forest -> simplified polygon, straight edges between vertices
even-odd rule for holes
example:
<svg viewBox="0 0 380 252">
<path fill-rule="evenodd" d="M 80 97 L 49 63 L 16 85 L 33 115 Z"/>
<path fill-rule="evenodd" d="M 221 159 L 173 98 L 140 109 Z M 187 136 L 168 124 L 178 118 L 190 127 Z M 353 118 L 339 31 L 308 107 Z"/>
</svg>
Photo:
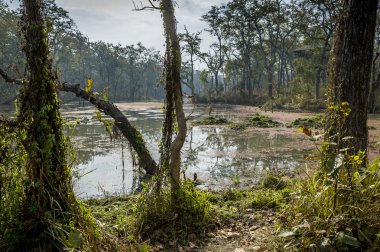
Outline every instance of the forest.
<svg viewBox="0 0 380 252">
<path fill-rule="evenodd" d="M 148 46 L 148 40 L 135 43 L 113 42 L 104 34 L 104 40 L 94 40 L 79 28 L 66 1 L 34 0 L 10 1 L 0 0 L 0 150 L 0 251 L 234 251 L 380 251 L 380 118 L 377 113 L 380 101 L 380 6 L 378 0 L 217 0 L 208 2 L 161 0 L 130 1 L 125 13 L 159 13 L 160 23 L 151 29 L 162 29 L 164 45 Z M 190 11 L 196 23 L 183 21 L 185 11 Z M 137 20 L 132 24 L 137 31 L 144 25 Z"/>
</svg>

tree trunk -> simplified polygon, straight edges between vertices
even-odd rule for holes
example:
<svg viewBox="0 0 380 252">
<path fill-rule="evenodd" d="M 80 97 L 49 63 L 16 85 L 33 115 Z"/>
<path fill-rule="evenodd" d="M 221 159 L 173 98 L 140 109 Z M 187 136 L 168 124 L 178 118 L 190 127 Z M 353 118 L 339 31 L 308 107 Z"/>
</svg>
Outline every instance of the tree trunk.
<svg viewBox="0 0 380 252">
<path fill-rule="evenodd" d="M 376 74 L 376 62 L 378 58 L 380 55 L 378 52 L 372 64 L 372 75 L 370 83 L 369 100 L 369 113 L 375 113 L 376 111 L 376 90 L 379 88 L 380 84 L 380 72 L 379 70 Z"/>
<path fill-rule="evenodd" d="M 367 121 L 369 84 L 371 73 L 371 67 L 373 54 L 374 36 L 376 21 L 376 16 L 378 0 L 369 0 L 365 1 L 357 0 L 344 0 L 342 13 L 338 21 L 333 50 L 333 55 L 330 62 L 329 77 L 329 104 L 336 108 L 330 110 L 327 115 L 326 141 L 338 143 L 334 146 L 330 145 L 327 151 L 329 155 L 333 155 L 338 153 L 339 149 L 345 148 L 349 148 L 348 153 L 351 155 L 356 154 L 360 151 L 366 151 L 368 138 Z M 353 137 L 350 141 L 344 137 Z M 347 115 L 343 115 L 344 110 Z M 348 102 L 347 106 L 344 102 Z M 351 111 L 347 109 L 348 106 Z"/>
<path fill-rule="evenodd" d="M 191 64 L 191 81 L 190 79 L 191 85 L 191 96 L 193 96 L 193 98 L 195 94 L 194 89 L 195 89 L 194 80 L 194 63 L 193 54 L 191 54 L 191 60 L 190 58 Z"/>
<path fill-rule="evenodd" d="M 114 105 L 106 101 L 96 98 L 92 92 L 86 92 L 80 88 L 80 85 L 71 85 L 64 83 L 58 88 L 61 90 L 67 92 L 71 92 L 82 98 L 90 102 L 107 115 L 111 117 L 115 120 L 115 126 L 121 131 L 123 135 L 128 141 L 132 146 L 138 156 L 139 162 L 139 166 L 143 168 L 148 175 L 154 175 L 158 170 L 156 162 L 154 160 L 151 156 L 147 148 L 140 132 L 136 128 L 131 125 L 129 121 L 119 109 Z"/>
<path fill-rule="evenodd" d="M 47 36 L 47 29 L 42 8 L 43 8 L 43 0 L 23 0 L 23 16 L 24 26 L 23 33 L 25 41 L 24 51 L 26 55 L 29 81 L 24 85 L 22 94 L 19 118 L 24 124 L 27 132 L 24 144 L 27 155 L 26 171 L 28 179 L 26 189 L 25 224 L 28 238 L 34 238 L 34 242 L 47 243 L 45 250 L 53 250 L 55 241 L 42 240 L 38 241 L 37 237 L 47 235 L 50 220 L 69 227 L 70 222 L 70 200 L 73 195 L 70 172 L 66 160 L 66 147 L 62 127 L 63 121 L 60 114 L 55 81 L 51 68 L 52 64 L 48 56 L 49 52 Z M 54 219 L 48 220 L 49 216 Z"/>
<path fill-rule="evenodd" d="M 73 85 L 71 84 L 64 83 L 58 86 L 58 90 L 66 92 L 70 92 L 83 99 L 88 101 L 97 107 L 101 111 L 115 120 L 115 125 L 122 133 L 132 146 L 138 156 L 139 160 L 139 164 L 148 174 L 153 175 L 157 173 L 158 167 L 156 163 L 150 154 L 143 140 L 140 132 L 130 124 L 128 119 L 124 115 L 116 106 L 109 102 L 98 98 L 91 92 L 86 92 L 80 88 L 80 84 Z M 6 82 L 13 83 L 21 86 L 23 82 L 20 80 L 14 79 L 10 77 L 0 68 L 0 74 Z"/>
<path fill-rule="evenodd" d="M 166 144 L 164 141 L 164 145 L 168 144 L 167 140 L 171 139 L 173 125 L 168 125 L 174 122 L 169 118 L 173 118 L 173 110 L 174 108 L 178 126 L 178 132 L 173 142 L 170 143 L 169 152 L 170 150 L 170 157 L 169 170 L 170 174 L 173 199 L 177 201 L 177 193 L 180 188 L 180 178 L 181 150 L 185 140 L 187 128 L 185 115 L 183 109 L 182 91 L 180 78 L 181 60 L 180 46 L 176 28 L 176 21 L 174 13 L 174 8 L 172 0 L 162 0 L 161 4 L 163 21 L 166 39 L 166 60 L 165 64 L 166 76 L 166 82 L 167 100 L 165 124 L 164 127 L 168 129 L 165 133 L 166 135 Z"/>
<path fill-rule="evenodd" d="M 315 89 L 315 94 L 316 100 L 319 100 L 320 98 L 320 85 L 322 69 L 321 66 L 318 66 L 317 68 L 316 75 L 314 83 Z"/>
</svg>

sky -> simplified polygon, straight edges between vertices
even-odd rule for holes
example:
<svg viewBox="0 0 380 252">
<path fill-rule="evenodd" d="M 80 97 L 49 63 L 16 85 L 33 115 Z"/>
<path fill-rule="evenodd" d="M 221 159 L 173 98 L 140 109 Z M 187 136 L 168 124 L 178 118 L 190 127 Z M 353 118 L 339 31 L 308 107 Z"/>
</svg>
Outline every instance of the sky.
<svg viewBox="0 0 380 252">
<path fill-rule="evenodd" d="M 158 10 L 152 11 L 147 10 L 143 11 L 134 11 L 133 0 L 56 0 L 56 4 L 68 11 L 70 15 L 75 21 L 80 31 L 89 37 L 91 41 L 101 40 L 106 42 L 119 43 L 123 45 L 135 44 L 141 42 L 148 47 L 153 47 L 158 50 L 163 51 L 164 47 L 164 41 L 162 23 L 160 13 Z M 179 32 L 183 31 L 184 24 L 191 33 L 206 29 L 206 24 L 200 20 L 201 16 L 207 12 L 213 5 L 220 5 L 227 2 L 226 0 L 177 0 L 176 15 L 178 22 L 178 28 Z M 205 50 L 214 40 L 205 30 L 202 35 L 203 40 L 202 47 Z M 137 5 L 146 4 L 148 0 L 134 0 Z M 18 5 L 18 1 L 13 1 L 12 6 Z"/>
</svg>

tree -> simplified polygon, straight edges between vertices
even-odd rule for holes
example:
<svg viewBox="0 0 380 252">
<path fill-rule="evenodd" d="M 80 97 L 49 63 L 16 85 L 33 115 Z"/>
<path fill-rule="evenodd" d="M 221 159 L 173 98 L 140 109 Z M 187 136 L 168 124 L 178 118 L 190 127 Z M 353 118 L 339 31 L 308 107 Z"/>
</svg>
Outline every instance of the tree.
<svg viewBox="0 0 380 252">
<path fill-rule="evenodd" d="M 212 6 L 209 12 L 202 16 L 202 20 L 208 24 L 209 28 L 205 30 L 209 32 L 209 33 L 217 38 L 217 43 L 214 43 L 212 47 L 215 55 L 213 57 L 209 51 L 208 56 L 208 61 L 203 56 L 202 58 L 208 66 L 212 66 L 213 67 L 208 69 L 214 73 L 215 87 L 218 93 L 219 89 L 219 82 L 218 77 L 219 73 L 223 66 L 224 62 L 224 54 L 223 41 L 226 37 L 227 33 L 227 28 L 226 24 L 227 20 L 224 12 L 226 7 L 224 6 L 219 7 L 215 6 Z M 212 65 L 211 60 L 213 63 Z"/>
<path fill-rule="evenodd" d="M 180 176 L 181 154 L 181 150 L 185 140 L 187 128 L 185 115 L 183 109 L 183 101 L 180 77 L 181 69 L 181 56 L 179 39 L 176 28 L 176 21 L 174 11 L 173 0 L 161 0 L 161 8 L 164 28 L 165 32 L 166 48 L 165 71 L 166 100 L 165 109 L 166 110 L 164 122 L 163 137 L 163 159 L 162 161 L 164 165 L 169 164 L 172 192 L 174 203 L 178 201 L 178 195 L 180 188 Z M 171 141 L 173 132 L 173 126 L 174 113 L 177 120 L 178 128 L 178 132 L 173 141 Z"/>
<path fill-rule="evenodd" d="M 299 4 L 299 6 L 296 10 L 298 22 L 298 28 L 301 34 L 305 35 L 305 42 L 303 42 L 312 47 L 313 56 L 315 63 L 316 61 L 314 83 L 316 99 L 320 99 L 320 86 L 322 78 L 326 75 L 326 69 L 329 56 L 329 52 L 331 49 L 331 42 L 335 28 L 337 16 L 340 8 L 340 3 L 336 0 L 302 0 Z"/>
<path fill-rule="evenodd" d="M 186 27 L 185 25 L 184 30 L 185 28 L 185 33 L 179 34 L 180 40 L 180 41 L 184 43 L 183 47 L 182 47 L 185 52 L 190 56 L 190 78 L 189 82 L 185 82 L 185 85 L 189 87 L 191 91 L 191 95 L 194 96 L 194 88 L 195 90 L 194 81 L 194 68 L 195 56 L 200 54 L 200 42 L 201 44 L 200 32 L 194 33 L 190 33 Z"/>
<path fill-rule="evenodd" d="M 327 149 L 327 154 L 334 157 L 339 154 L 340 150 L 348 148 L 347 152 L 351 155 L 356 155 L 367 150 L 368 138 L 367 122 L 368 104 L 369 83 L 371 76 L 371 72 L 374 44 L 374 38 L 376 23 L 376 17 L 378 0 L 358 1 L 360 0 L 344 0 L 342 12 L 338 20 L 334 43 L 332 60 L 330 61 L 329 78 L 329 96 L 328 98 L 330 111 L 327 115 L 326 136 L 326 140 L 337 144 L 330 144 Z M 361 157 L 363 162 L 366 162 L 366 153 Z"/>
<path fill-rule="evenodd" d="M 43 0 L 23 0 L 23 32 L 25 43 L 23 49 L 27 57 L 28 80 L 23 87 L 19 119 L 25 126 L 27 134 L 24 144 L 27 154 L 26 169 L 27 175 L 26 196 L 24 222 L 24 229 L 31 242 L 28 246 L 43 246 L 50 251 L 57 249 L 57 242 L 46 237 L 47 230 L 51 228 L 52 222 L 57 222 L 66 227 L 70 226 L 70 216 L 71 208 L 70 204 L 73 200 L 73 195 L 70 172 L 66 160 L 66 149 L 65 138 L 62 132 L 62 118 L 60 114 L 56 88 L 56 80 L 53 74 L 49 52 L 46 23 L 43 17 Z M 40 237 L 45 237 L 42 241 Z"/>
</svg>

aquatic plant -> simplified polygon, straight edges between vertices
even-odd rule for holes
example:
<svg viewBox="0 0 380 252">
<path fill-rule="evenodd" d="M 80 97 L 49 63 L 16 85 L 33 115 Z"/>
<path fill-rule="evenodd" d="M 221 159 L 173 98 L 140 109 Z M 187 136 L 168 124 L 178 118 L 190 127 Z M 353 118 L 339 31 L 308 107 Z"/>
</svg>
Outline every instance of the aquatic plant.
<svg viewBox="0 0 380 252">
<path fill-rule="evenodd" d="M 231 129 L 238 130 L 245 130 L 245 129 L 250 127 L 265 128 L 272 128 L 281 126 L 282 124 L 274 120 L 267 116 L 258 114 L 255 114 L 250 116 L 243 120 L 244 121 L 234 123 L 231 125 Z"/>
</svg>

